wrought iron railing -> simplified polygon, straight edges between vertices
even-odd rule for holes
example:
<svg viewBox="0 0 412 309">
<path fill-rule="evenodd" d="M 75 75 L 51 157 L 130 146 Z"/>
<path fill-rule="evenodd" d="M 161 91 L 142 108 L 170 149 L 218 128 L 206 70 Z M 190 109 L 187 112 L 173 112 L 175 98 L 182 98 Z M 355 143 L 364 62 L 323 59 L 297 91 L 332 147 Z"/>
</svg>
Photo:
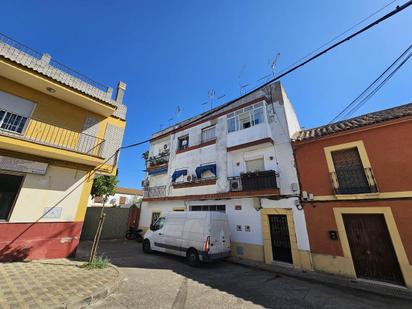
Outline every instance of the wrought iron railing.
<svg viewBox="0 0 412 309">
<path fill-rule="evenodd" d="M 1 44 L 5 44 L 13 48 L 11 49 L 7 48 L 7 54 L 13 56 L 13 53 L 15 54 L 14 56 L 19 57 L 21 51 L 25 54 L 34 58 L 36 58 L 32 60 L 42 60 L 43 54 L 5 35 L 0 33 L 0 52 L 1 50 Z M 109 87 L 98 82 L 97 82 L 90 78 L 62 64 L 51 58 L 49 65 L 82 81 L 102 91 L 107 92 Z"/>
<path fill-rule="evenodd" d="M 277 181 L 277 175 L 276 171 L 270 170 L 266 171 L 262 171 L 243 173 L 239 176 L 231 177 L 228 178 L 230 185 L 230 191 L 246 191 L 270 189 L 274 189 L 278 188 Z M 240 180 L 240 184 L 238 183 Z"/>
<path fill-rule="evenodd" d="M 348 194 L 371 193 L 378 192 L 375 179 L 371 168 L 348 167 L 347 169 L 342 169 L 338 171 L 331 173 L 331 178 L 334 189 L 335 194 Z"/>
<path fill-rule="evenodd" d="M 166 195 L 166 186 L 157 186 L 153 187 L 150 187 L 144 188 L 144 198 L 152 198 L 165 197 Z"/>
<path fill-rule="evenodd" d="M 44 145 L 99 157 L 101 157 L 104 143 L 104 139 L 84 133 L 71 130 L 47 123 L 0 109 L 0 135 L 9 136 L 19 139 L 33 142 Z"/>
</svg>

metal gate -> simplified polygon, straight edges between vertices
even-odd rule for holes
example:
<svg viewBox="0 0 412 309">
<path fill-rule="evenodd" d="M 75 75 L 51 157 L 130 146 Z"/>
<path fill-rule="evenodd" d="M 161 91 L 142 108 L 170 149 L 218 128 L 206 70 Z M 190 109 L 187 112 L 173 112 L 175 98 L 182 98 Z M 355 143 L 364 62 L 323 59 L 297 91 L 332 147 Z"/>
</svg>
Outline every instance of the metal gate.
<svg viewBox="0 0 412 309">
<path fill-rule="evenodd" d="M 342 214 L 349 244 L 353 261 L 357 276 L 363 278 L 382 281 L 404 285 L 404 281 L 396 255 L 386 224 L 385 219 L 383 214 Z"/>
<path fill-rule="evenodd" d="M 276 261 L 286 262 L 289 263 L 293 263 L 291 248 L 289 233 L 287 217 L 286 215 L 269 215 L 270 230 L 271 236 L 272 247 L 273 259 Z"/>
</svg>

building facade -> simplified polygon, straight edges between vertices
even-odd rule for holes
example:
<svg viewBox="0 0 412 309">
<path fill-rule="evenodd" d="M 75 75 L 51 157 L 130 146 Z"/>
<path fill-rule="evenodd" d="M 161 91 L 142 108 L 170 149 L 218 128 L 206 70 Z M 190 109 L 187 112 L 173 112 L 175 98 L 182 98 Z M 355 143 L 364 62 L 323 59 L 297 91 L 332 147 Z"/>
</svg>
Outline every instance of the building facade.
<svg viewBox="0 0 412 309">
<path fill-rule="evenodd" d="M 232 254 L 238 257 L 269 263 L 280 262 L 291 264 L 298 268 L 311 269 L 309 246 L 304 214 L 299 203 L 299 188 L 291 144 L 291 136 L 301 129 L 291 104 L 280 83 L 275 83 L 157 133 L 152 136 L 150 149 L 145 155 L 147 162 L 147 174 L 144 182 L 144 197 L 141 210 L 140 227 L 146 230 L 159 216 L 171 211 L 224 211 L 227 215 L 231 229 Z"/>
<path fill-rule="evenodd" d="M 116 99 L 112 99 L 112 89 L 99 84 L 57 62 L 47 54 L 41 54 L 0 34 L 0 261 L 6 260 L 67 257 L 74 253 L 78 243 L 95 171 L 104 174 L 116 174 L 117 157 L 112 155 L 121 145 L 125 124 L 126 108 L 122 102 L 126 84 L 119 83 Z"/>
<path fill-rule="evenodd" d="M 116 206 L 121 207 L 128 208 L 134 205 L 140 205 L 141 201 L 143 197 L 143 191 L 141 190 L 128 188 L 118 187 L 117 186 L 115 194 L 108 197 L 105 206 L 112 207 Z M 93 198 L 90 196 L 88 204 L 89 207 L 101 207 L 103 204 L 103 198 L 101 196 Z"/>
<path fill-rule="evenodd" d="M 356 278 L 387 282 L 412 288 L 412 167 L 410 163 L 412 158 L 412 104 L 368 114 L 322 127 L 303 131 L 298 134 L 294 143 L 295 156 L 298 170 L 314 268 L 320 271 Z"/>
</svg>

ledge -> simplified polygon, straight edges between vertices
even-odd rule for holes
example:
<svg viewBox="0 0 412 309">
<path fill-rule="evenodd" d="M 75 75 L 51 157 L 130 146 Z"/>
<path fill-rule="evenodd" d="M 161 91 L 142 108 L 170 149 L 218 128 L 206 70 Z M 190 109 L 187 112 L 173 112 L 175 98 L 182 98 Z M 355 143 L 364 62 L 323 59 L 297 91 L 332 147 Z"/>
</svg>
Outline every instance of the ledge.
<svg viewBox="0 0 412 309">
<path fill-rule="evenodd" d="M 272 138 L 267 137 L 269 138 L 265 138 L 258 140 L 242 144 L 234 146 L 228 147 L 227 150 L 229 152 L 237 150 L 254 146 L 266 143 L 271 143 L 273 146 L 274 142 L 272 139 Z"/>
<path fill-rule="evenodd" d="M 201 180 L 194 182 L 189 182 L 177 183 L 173 184 L 173 186 L 175 189 L 191 187 L 203 186 L 212 185 L 216 184 L 217 179 L 204 179 L 206 180 Z"/>
<path fill-rule="evenodd" d="M 216 144 L 216 139 L 203 143 L 197 145 L 191 146 L 187 148 L 179 150 L 176 151 L 176 154 L 178 154 L 190 151 L 196 149 L 204 147 L 211 145 Z"/>
<path fill-rule="evenodd" d="M 157 201 L 180 200 L 202 200 L 225 199 L 239 198 L 252 197 L 280 197 L 280 191 L 276 188 L 272 188 L 274 189 L 269 189 L 249 191 L 233 191 L 220 193 L 210 194 L 189 195 L 177 196 L 171 196 L 155 198 L 145 198 L 142 200 L 146 202 L 151 201 Z"/>
</svg>

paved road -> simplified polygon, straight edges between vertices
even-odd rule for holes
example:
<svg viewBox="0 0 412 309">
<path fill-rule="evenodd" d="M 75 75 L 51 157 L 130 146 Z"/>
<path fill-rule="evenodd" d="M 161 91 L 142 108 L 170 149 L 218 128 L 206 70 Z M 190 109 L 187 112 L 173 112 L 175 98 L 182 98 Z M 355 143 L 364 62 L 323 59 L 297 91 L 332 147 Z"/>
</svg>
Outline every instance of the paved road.
<svg viewBox="0 0 412 309">
<path fill-rule="evenodd" d="M 191 308 L 343 308 L 412 308 L 412 303 L 389 297 L 382 297 L 377 295 L 351 289 L 335 288 L 316 283 L 249 268 L 224 262 L 205 264 L 198 268 L 189 267 L 182 258 L 159 253 L 149 254 L 143 254 L 140 245 L 133 241 L 103 241 L 100 248 L 100 253 L 110 258 L 113 264 L 119 267 L 126 276 L 126 280 L 121 285 L 119 291 L 91 307 L 96 308 L 170 308 L 174 309 Z M 86 255 L 88 243 L 82 243 L 78 251 L 78 256 Z"/>
</svg>

